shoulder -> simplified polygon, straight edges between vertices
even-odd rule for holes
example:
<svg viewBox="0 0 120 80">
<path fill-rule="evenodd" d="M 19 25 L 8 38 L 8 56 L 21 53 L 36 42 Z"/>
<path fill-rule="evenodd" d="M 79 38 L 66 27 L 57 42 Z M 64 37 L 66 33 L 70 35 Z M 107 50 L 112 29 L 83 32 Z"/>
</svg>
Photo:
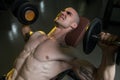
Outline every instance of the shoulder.
<svg viewBox="0 0 120 80">
<path fill-rule="evenodd" d="M 28 33 L 32 36 L 31 37 L 39 36 L 43 36 L 47 34 L 43 31 L 34 31 L 36 32 L 32 32 Z"/>
<path fill-rule="evenodd" d="M 33 31 L 29 31 L 29 33 L 26 33 L 24 37 L 25 42 L 27 42 L 29 39 L 33 39 L 41 36 L 45 36 L 46 34 L 46 33 L 42 31 L 38 31 L 34 32 Z"/>
<path fill-rule="evenodd" d="M 41 35 L 45 35 L 47 34 L 43 31 L 36 31 L 34 32 L 30 31 L 29 33 L 30 35 L 37 34 Z"/>
<path fill-rule="evenodd" d="M 38 32 L 42 35 L 46 35 L 47 34 L 43 31 L 36 31 Z"/>
<path fill-rule="evenodd" d="M 34 31 L 36 32 L 32 32 L 28 33 L 30 34 L 30 36 L 29 40 L 31 41 L 32 40 L 38 40 L 38 37 L 40 39 L 46 37 L 46 33 L 42 31 Z"/>
</svg>

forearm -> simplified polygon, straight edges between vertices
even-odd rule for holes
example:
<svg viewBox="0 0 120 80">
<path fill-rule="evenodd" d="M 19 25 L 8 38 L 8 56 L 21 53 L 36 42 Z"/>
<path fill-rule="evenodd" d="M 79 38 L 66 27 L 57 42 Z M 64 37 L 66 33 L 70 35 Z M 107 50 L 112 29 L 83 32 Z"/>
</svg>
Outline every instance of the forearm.
<svg viewBox="0 0 120 80">
<path fill-rule="evenodd" d="M 22 28 L 22 34 L 24 38 L 25 42 L 27 42 L 32 33 L 33 33 L 29 25 L 24 25 Z"/>
<path fill-rule="evenodd" d="M 102 56 L 102 60 L 100 65 L 97 71 L 96 77 L 97 79 L 95 80 L 114 80 L 115 76 L 115 68 L 116 70 L 115 61 L 115 56 L 114 52 L 112 52 L 104 51 Z"/>
</svg>

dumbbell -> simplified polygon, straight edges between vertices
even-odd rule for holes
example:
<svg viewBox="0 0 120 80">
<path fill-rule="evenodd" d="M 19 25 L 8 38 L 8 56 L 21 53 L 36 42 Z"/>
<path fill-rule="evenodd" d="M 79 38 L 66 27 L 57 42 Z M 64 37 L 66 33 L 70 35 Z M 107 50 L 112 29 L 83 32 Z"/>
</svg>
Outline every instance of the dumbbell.
<svg viewBox="0 0 120 80">
<path fill-rule="evenodd" d="M 14 2 L 11 6 L 11 8 L 10 8 L 13 14 L 20 22 L 21 23 L 26 25 L 27 23 L 27 25 L 30 24 L 34 23 L 38 18 L 39 14 L 39 12 L 36 6 L 29 1 L 27 0 L 14 0 Z"/>
<path fill-rule="evenodd" d="M 27 0 L 11 0 L 13 1 L 9 0 L 1 0 L 0 3 L 0 9 L 3 10 L 7 10 L 9 8 L 12 13 L 20 22 L 21 23 L 26 25 L 27 24 L 31 24 L 35 22 L 38 18 L 39 12 L 36 6 L 34 6 L 36 5 Z"/>
<path fill-rule="evenodd" d="M 86 54 L 90 54 L 95 48 L 98 41 L 99 39 L 100 41 L 100 39 L 99 35 L 102 30 L 102 23 L 101 19 L 97 18 L 93 19 L 90 23 L 90 24 L 87 29 L 84 36 L 83 41 L 83 50 L 85 53 Z M 109 43 L 117 46 L 120 47 L 120 41 L 118 41 L 120 40 L 111 42 Z M 120 62 L 120 51 L 118 51 L 116 62 L 118 65 Z"/>
<path fill-rule="evenodd" d="M 83 48 L 85 53 L 88 54 L 92 52 L 96 45 L 98 41 L 99 39 L 100 41 L 100 39 L 99 35 L 102 30 L 102 21 L 98 18 L 96 18 L 92 20 L 85 33 L 83 40 Z M 115 45 L 120 46 L 120 41 L 113 41 L 115 42 L 111 42 L 110 44 L 114 44 Z"/>
</svg>

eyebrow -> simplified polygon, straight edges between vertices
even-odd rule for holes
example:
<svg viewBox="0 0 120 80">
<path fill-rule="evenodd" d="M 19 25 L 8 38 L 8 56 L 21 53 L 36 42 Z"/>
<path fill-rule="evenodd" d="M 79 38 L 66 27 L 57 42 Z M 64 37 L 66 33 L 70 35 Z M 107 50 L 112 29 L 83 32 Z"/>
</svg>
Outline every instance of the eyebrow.
<svg viewBox="0 0 120 80">
<path fill-rule="evenodd" d="M 69 14 L 72 15 L 72 12 L 68 11 L 66 11 L 68 15 Z"/>
<path fill-rule="evenodd" d="M 70 10 L 64 10 L 68 13 L 70 13 L 70 15 L 74 15 L 73 14 Z"/>
</svg>

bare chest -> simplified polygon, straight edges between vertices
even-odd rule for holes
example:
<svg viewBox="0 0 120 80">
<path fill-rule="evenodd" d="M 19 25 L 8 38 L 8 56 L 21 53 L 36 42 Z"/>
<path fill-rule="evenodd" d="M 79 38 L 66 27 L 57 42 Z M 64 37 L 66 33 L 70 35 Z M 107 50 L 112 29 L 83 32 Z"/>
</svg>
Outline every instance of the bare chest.
<svg viewBox="0 0 120 80">
<path fill-rule="evenodd" d="M 46 40 L 40 44 L 38 46 L 32 55 L 37 59 L 41 61 L 45 61 L 54 60 L 58 60 L 63 58 L 67 58 L 67 57 L 61 49 L 61 48 L 57 42 L 58 41 L 56 41 L 52 39 L 48 39 Z"/>
</svg>

